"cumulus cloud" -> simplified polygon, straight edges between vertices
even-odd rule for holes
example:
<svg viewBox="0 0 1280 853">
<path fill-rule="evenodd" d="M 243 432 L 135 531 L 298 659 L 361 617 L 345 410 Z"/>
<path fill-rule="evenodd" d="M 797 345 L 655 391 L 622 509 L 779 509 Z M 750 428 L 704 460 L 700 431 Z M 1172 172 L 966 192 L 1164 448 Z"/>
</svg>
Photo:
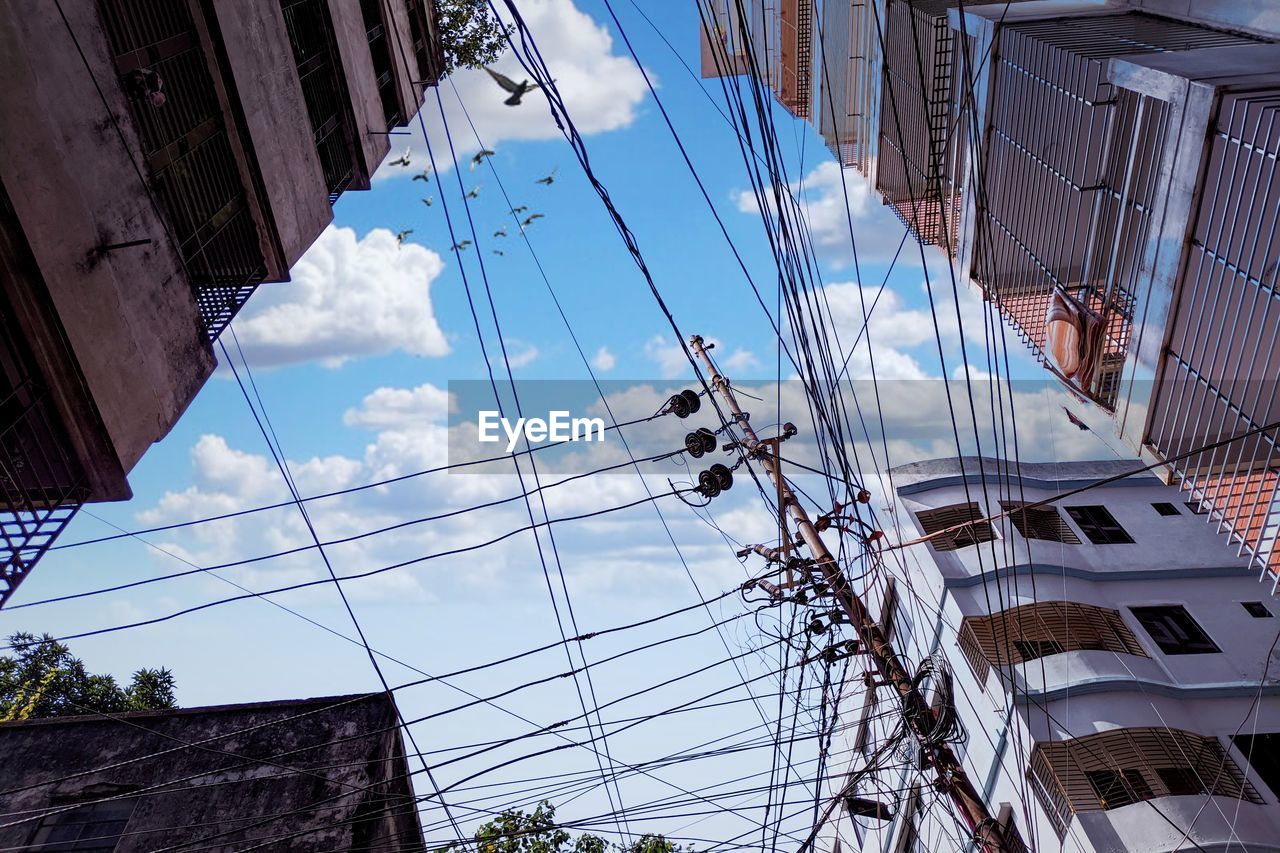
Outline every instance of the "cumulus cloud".
<svg viewBox="0 0 1280 853">
<path fill-rule="evenodd" d="M 443 270 L 443 262 L 437 253 L 412 243 L 399 244 L 387 229 L 374 229 L 360 239 L 352 228 L 330 226 L 293 268 L 291 283 L 264 285 L 235 322 L 236 333 L 253 365 L 269 367 L 315 360 L 334 368 L 352 359 L 400 351 L 419 356 L 444 356 L 450 348 L 431 308 L 430 286 Z"/>
<path fill-rule="evenodd" d="M 835 268 L 840 269 L 853 264 L 853 244 L 850 238 L 850 224 L 856 239 L 859 264 L 888 262 L 895 256 L 906 229 L 888 207 L 883 206 L 865 178 L 854 169 L 842 169 L 835 161 L 827 160 L 818 165 L 800 180 L 792 183 L 792 189 L 802 208 L 817 254 Z M 740 212 L 759 215 L 761 206 L 752 191 L 741 191 L 734 197 Z M 918 248 L 909 240 L 898 257 L 898 264 L 919 267 L 920 257 Z M 926 255 L 936 255 L 939 266 L 944 263 L 942 254 L 929 247 Z M 770 198 L 767 202 L 771 209 L 774 202 Z"/>
<path fill-rule="evenodd" d="M 657 366 L 660 377 L 666 379 L 688 377 L 693 375 L 691 366 L 683 348 L 663 335 L 655 335 L 644 344 L 643 351 L 644 355 Z M 710 337 L 705 340 L 716 353 L 717 361 L 722 368 L 739 373 L 760 366 L 760 362 L 751 351 L 740 347 L 728 353 L 718 338 Z"/>
<path fill-rule="evenodd" d="M 616 365 L 616 358 L 612 352 L 606 347 L 602 345 L 593 356 L 592 363 L 596 370 L 603 372 L 607 372 L 613 370 Z"/>
<path fill-rule="evenodd" d="M 633 123 L 648 86 L 624 46 L 619 53 L 608 30 L 570 0 L 530 0 L 521 4 L 521 14 L 535 40 L 576 126 L 584 135 L 622 129 Z M 450 165 L 444 126 L 450 127 L 457 156 L 465 157 L 479 148 L 467 119 L 490 149 L 509 141 L 559 139 L 561 135 L 541 92 L 530 92 L 519 107 L 510 107 L 502 103 L 507 96 L 483 69 L 461 69 L 439 85 L 444 111 L 442 123 L 433 93 L 429 91 L 423 117 L 439 169 Z M 493 67 L 517 81 L 530 77 L 510 50 Z M 413 164 L 429 162 L 418 122 L 410 122 Z M 386 166 L 379 170 L 378 177 L 410 176 L 417 170 Z M 403 152 L 398 144 L 392 158 Z"/>
</svg>

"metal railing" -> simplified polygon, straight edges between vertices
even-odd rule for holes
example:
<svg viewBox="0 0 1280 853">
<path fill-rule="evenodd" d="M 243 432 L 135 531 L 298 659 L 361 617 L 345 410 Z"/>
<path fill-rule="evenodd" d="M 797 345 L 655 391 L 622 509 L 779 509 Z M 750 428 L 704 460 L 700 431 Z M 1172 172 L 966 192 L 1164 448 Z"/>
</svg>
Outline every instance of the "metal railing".
<svg viewBox="0 0 1280 853">
<path fill-rule="evenodd" d="M 337 52 L 328 6 L 323 0 L 281 0 L 282 10 L 327 190 L 332 202 L 351 181 L 355 170 L 355 137 L 349 99 Z"/>
<path fill-rule="evenodd" d="M 394 75 L 391 50 L 387 29 L 384 20 L 382 0 L 360 0 L 361 13 L 375 74 L 375 80 L 382 106 L 387 130 L 400 125 L 404 119 L 402 115 L 396 89 L 396 80 Z"/>
<path fill-rule="evenodd" d="M 1252 39 L 1138 13 L 1111 15 L 1035 21 L 1003 27 L 999 33 L 986 146 L 981 158 L 980 185 L 972 186 L 978 210 L 972 274 L 1043 362 L 1046 358 L 1046 314 L 1055 297 L 1073 302 L 1098 330 L 1087 370 L 1071 379 L 1076 388 L 1109 410 L 1115 405 L 1119 374 L 1128 349 L 1133 304 L 1132 289 L 1150 234 L 1169 113 L 1168 104 L 1105 83 L 1105 61 L 1113 56 L 1257 43 Z"/>
<path fill-rule="evenodd" d="M 153 189 L 189 275 L 205 329 L 215 339 L 267 274 L 260 236 L 248 206 L 248 196 L 221 104 L 190 6 L 183 0 L 100 0 L 99 6 L 108 39 L 138 133 Z M 155 104 L 138 89 L 143 74 L 162 82 L 163 104 Z"/>
<path fill-rule="evenodd" d="M 879 88 L 881 77 L 879 62 L 880 51 L 875 22 L 876 9 L 872 6 L 881 0 L 842 0 L 822 3 L 821 32 L 821 59 L 818 68 L 818 130 L 828 147 L 841 165 L 855 168 L 865 176 L 869 175 L 878 129 Z"/>
<path fill-rule="evenodd" d="M 1191 238 L 1176 288 L 1162 375 L 1154 387 L 1147 442 L 1162 457 L 1176 457 L 1280 421 L 1280 347 L 1280 288 L 1276 279 L 1280 256 L 1280 88 L 1222 94 L 1191 228 Z M 1280 555 L 1274 545 L 1280 532 L 1280 437 L 1269 430 L 1187 458 L 1176 465 L 1184 489 L 1209 512 L 1210 517 L 1259 567 L 1280 579 Z"/>
<path fill-rule="evenodd" d="M 70 447 L 67 431 L 50 397 L 36 380 L 33 362 L 23 343 L 24 337 L 6 301 L 0 304 L 0 608 L 3 606 L 88 498 L 83 472 Z"/>
</svg>

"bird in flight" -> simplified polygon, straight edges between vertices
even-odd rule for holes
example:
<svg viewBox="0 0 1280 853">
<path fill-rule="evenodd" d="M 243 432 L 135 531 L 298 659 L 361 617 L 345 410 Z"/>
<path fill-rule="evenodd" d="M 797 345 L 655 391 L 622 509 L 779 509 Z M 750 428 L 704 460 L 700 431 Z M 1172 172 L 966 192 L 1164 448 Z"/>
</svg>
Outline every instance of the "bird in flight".
<svg viewBox="0 0 1280 853">
<path fill-rule="evenodd" d="M 512 107 L 520 105 L 522 97 L 527 93 L 539 88 L 539 84 L 524 80 L 518 83 L 505 75 L 486 67 L 486 71 L 501 88 L 511 94 L 503 103 Z"/>
<path fill-rule="evenodd" d="M 431 174 L 429 169 L 424 169 L 421 173 L 413 176 L 412 180 L 416 181 L 421 180 L 429 183 L 431 178 Z"/>
<path fill-rule="evenodd" d="M 408 236 L 413 233 L 413 229 L 407 229 L 399 231 L 396 235 L 396 238 L 398 246 L 403 244 Z"/>
<path fill-rule="evenodd" d="M 510 210 L 511 215 L 518 216 L 528 210 L 528 206 L 524 205 L 519 206 L 515 207 Z"/>
<path fill-rule="evenodd" d="M 452 250 L 457 251 L 462 251 L 466 249 L 471 244 L 471 240 L 465 239 L 457 243 L 452 246 Z"/>
<path fill-rule="evenodd" d="M 551 173 L 544 177 L 536 180 L 536 183 L 550 186 L 554 182 L 556 173 L 558 171 L 558 167 L 554 167 Z"/>
<path fill-rule="evenodd" d="M 482 184 L 478 184 L 466 193 L 466 197 L 469 198 L 474 199 L 478 198 L 478 194 Z"/>
<path fill-rule="evenodd" d="M 406 148 L 404 152 L 400 157 L 390 161 L 390 165 L 396 166 L 407 167 L 411 164 L 411 148 Z"/>
<path fill-rule="evenodd" d="M 496 255 L 501 256 L 505 255 L 503 251 L 499 249 L 495 249 L 491 251 Z"/>
<path fill-rule="evenodd" d="M 482 149 L 472 157 L 470 163 L 470 168 L 473 172 L 475 168 L 483 163 L 484 159 L 495 154 L 496 152 L 490 149 Z"/>
<path fill-rule="evenodd" d="M 493 237 L 497 238 L 501 237 L 504 238 L 508 236 L 507 231 L 507 227 L 504 225 L 498 230 L 493 233 Z"/>
<path fill-rule="evenodd" d="M 420 199 L 424 204 L 429 207 L 433 205 L 434 201 L 434 196 L 430 196 Z"/>
<path fill-rule="evenodd" d="M 526 227 L 530 225 L 535 221 L 540 218 L 544 218 L 545 215 L 540 213 L 534 213 L 529 216 L 521 223 L 522 227 Z"/>
</svg>

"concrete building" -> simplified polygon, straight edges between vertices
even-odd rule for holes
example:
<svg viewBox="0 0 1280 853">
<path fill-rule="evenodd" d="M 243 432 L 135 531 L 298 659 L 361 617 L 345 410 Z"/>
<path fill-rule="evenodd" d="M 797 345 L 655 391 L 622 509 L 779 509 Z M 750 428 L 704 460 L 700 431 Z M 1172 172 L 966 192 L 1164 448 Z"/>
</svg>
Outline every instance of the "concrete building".
<svg viewBox="0 0 1280 853">
<path fill-rule="evenodd" d="M 275 851 L 425 850 L 423 836 L 394 704 L 385 693 L 101 716 L 68 717 L 0 724 L 0 848 L 45 853 L 84 851 L 127 853 L 173 848 L 226 851 L 262 848 Z"/>
<path fill-rule="evenodd" d="M 819 7 L 811 60 L 816 105 L 807 113 L 780 100 L 797 116 L 816 115 L 816 127 L 841 164 L 858 169 L 915 236 L 951 257 L 957 277 L 984 293 L 1047 369 L 1072 389 L 1073 413 L 1119 450 L 1157 464 L 1165 481 L 1179 484 L 1276 588 L 1280 575 L 1280 437 L 1268 426 L 1280 422 L 1280 388 L 1277 199 L 1280 195 L 1280 133 L 1276 121 L 1280 80 L 1280 7 L 1268 0 L 1023 0 L 963 5 L 953 0 L 825 0 Z M 752 30 L 787 30 L 780 4 L 752 4 Z M 743 74 L 742 60 L 723 66 Z"/>
<path fill-rule="evenodd" d="M 431 0 L 64 0 L 36 15 L 26 2 L 0 1 L 0 119 L 6 129 L 0 140 L 0 606 L 82 503 L 130 497 L 127 475 L 150 445 L 168 432 L 214 369 L 212 342 L 260 283 L 288 281 L 290 269 L 332 219 L 331 205 L 346 189 L 364 189 L 389 148 L 388 130 L 411 119 L 443 67 Z"/>
<path fill-rule="evenodd" d="M 1280 606 L 1260 592 L 1246 557 L 1231 557 L 1179 490 L 1150 475 L 1099 482 L 1133 468 L 1125 461 L 1012 465 L 996 459 L 931 460 L 892 470 L 896 495 L 893 519 L 898 542 L 948 530 L 934 539 L 886 557 L 883 570 L 867 579 L 866 597 L 902 657 L 932 671 L 922 685 L 943 717 L 957 721 L 950 741 L 991 811 L 1027 849 L 1073 851 L 1280 851 Z M 876 757 L 887 768 L 863 779 L 852 795 L 885 806 L 877 820 L 855 799 L 836 811 L 817 849 L 895 852 L 967 849 L 963 827 L 918 761 L 918 747 L 910 737 L 891 743 L 898 722 L 895 697 L 851 677 L 844 705 L 844 766 L 834 776 L 833 790 Z M 1019 512 L 1019 507 L 1083 488 L 1048 505 Z M 981 519 L 1009 512 L 993 524 Z"/>
</svg>

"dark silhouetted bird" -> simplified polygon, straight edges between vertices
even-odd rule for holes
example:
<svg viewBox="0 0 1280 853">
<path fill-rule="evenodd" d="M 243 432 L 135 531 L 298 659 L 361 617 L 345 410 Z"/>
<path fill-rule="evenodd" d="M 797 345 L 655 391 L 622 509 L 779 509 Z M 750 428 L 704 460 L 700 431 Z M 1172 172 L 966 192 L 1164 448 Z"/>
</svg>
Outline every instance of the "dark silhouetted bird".
<svg viewBox="0 0 1280 853">
<path fill-rule="evenodd" d="M 510 213 L 514 216 L 518 216 L 528 210 L 528 207 L 525 205 L 521 205 L 511 209 Z"/>
<path fill-rule="evenodd" d="M 511 95 L 503 102 L 509 106 L 519 106 L 522 98 L 526 93 L 540 88 L 537 83 L 532 83 L 526 79 L 518 83 L 505 75 L 486 67 L 486 71 L 501 88 Z"/>
<path fill-rule="evenodd" d="M 484 159 L 495 154 L 495 151 L 488 149 L 482 149 L 472 157 L 470 163 L 470 169 L 473 170 L 483 163 Z"/>
<path fill-rule="evenodd" d="M 466 197 L 469 198 L 474 199 L 478 198 L 478 194 L 482 184 L 478 184 L 466 193 Z"/>
<path fill-rule="evenodd" d="M 507 227 L 504 225 L 498 230 L 493 233 L 493 237 L 498 238 L 504 238 L 508 236 Z"/>
<path fill-rule="evenodd" d="M 558 167 L 553 168 L 552 172 L 546 176 L 536 181 L 536 183 L 550 186 L 554 182 L 556 173 L 558 171 Z"/>
<path fill-rule="evenodd" d="M 411 164 L 411 148 L 406 148 L 404 152 L 400 157 L 390 161 L 390 165 L 396 166 L 407 167 Z"/>
<path fill-rule="evenodd" d="M 452 247 L 453 250 L 458 251 L 462 251 L 471 245 L 471 241 L 466 239 L 454 244 Z"/>
<path fill-rule="evenodd" d="M 434 201 L 434 196 L 430 196 L 422 199 L 421 200 L 424 204 L 429 207 L 433 205 Z"/>
<path fill-rule="evenodd" d="M 424 169 L 421 173 L 413 176 L 412 180 L 416 181 L 421 180 L 429 183 L 431 179 L 431 174 L 429 169 Z"/>
<path fill-rule="evenodd" d="M 500 256 L 501 256 L 505 255 L 503 251 L 498 249 L 494 249 L 493 254 Z"/>
<path fill-rule="evenodd" d="M 521 222 L 523 228 L 529 226 L 536 220 L 545 217 L 545 215 L 540 213 L 534 213 Z"/>
<path fill-rule="evenodd" d="M 413 233 L 413 229 L 407 229 L 399 231 L 396 235 L 396 238 L 398 246 L 403 244 L 408 236 Z"/>
</svg>

